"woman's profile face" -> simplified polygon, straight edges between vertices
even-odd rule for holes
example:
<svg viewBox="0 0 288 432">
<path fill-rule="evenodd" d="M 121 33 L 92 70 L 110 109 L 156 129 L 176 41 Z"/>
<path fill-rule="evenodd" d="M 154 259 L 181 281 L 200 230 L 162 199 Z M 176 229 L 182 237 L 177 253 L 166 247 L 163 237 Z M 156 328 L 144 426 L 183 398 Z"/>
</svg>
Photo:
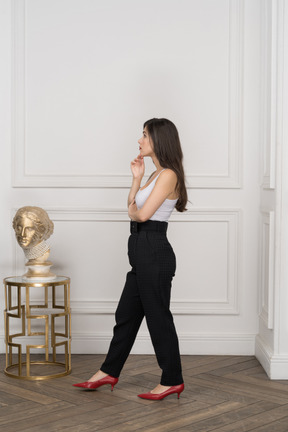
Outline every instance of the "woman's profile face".
<svg viewBox="0 0 288 432">
<path fill-rule="evenodd" d="M 146 128 L 144 128 L 143 132 L 143 136 L 138 140 L 140 153 L 141 156 L 144 157 L 150 156 L 150 157 L 154 155 L 153 143 L 151 138 L 150 137 Z"/>
<path fill-rule="evenodd" d="M 22 216 L 18 217 L 17 222 L 15 228 L 15 232 L 18 244 L 24 249 L 32 247 L 39 243 L 41 240 L 41 235 L 37 230 L 36 226 L 32 220 L 26 216 Z"/>
</svg>

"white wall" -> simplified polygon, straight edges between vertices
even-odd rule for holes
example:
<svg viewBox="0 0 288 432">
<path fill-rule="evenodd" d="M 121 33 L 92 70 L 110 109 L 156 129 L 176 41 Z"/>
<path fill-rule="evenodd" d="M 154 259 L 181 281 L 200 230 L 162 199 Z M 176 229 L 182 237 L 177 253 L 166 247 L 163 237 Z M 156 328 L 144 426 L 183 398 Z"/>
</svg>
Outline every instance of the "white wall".
<svg viewBox="0 0 288 432">
<path fill-rule="evenodd" d="M 169 238 L 176 252 L 178 266 L 172 294 L 172 307 L 183 354 L 253 354 L 258 326 L 257 308 L 259 184 L 259 97 L 261 1 L 236 0 L 148 0 L 144 3 L 137 0 L 14 0 L 2 0 L 1 5 L 1 56 L 4 66 L 1 71 L 1 116 L 3 120 L 1 154 L 1 277 L 24 272 L 24 257 L 14 238 L 11 222 L 16 209 L 25 205 L 36 205 L 46 209 L 55 224 L 51 255 L 54 271 L 71 277 L 71 287 L 73 352 L 102 353 L 107 351 L 114 322 L 114 311 L 129 267 L 127 259 L 127 238 L 129 234 L 126 200 L 131 177 L 129 163 L 136 155 L 144 121 L 152 117 L 167 117 L 177 124 L 183 147 L 190 199 L 189 210 L 183 214 L 173 214 L 169 228 Z M 142 326 L 133 353 L 153 352 L 145 325 Z M 147 168 L 147 174 L 153 169 L 151 162 Z"/>
<path fill-rule="evenodd" d="M 261 130 L 262 170 L 260 233 L 260 241 L 261 251 L 259 271 L 259 333 L 256 340 L 256 354 L 271 379 L 288 379 L 288 320 L 287 316 L 288 298 L 287 246 L 288 242 L 287 217 L 288 213 L 288 175 L 288 156 L 287 152 L 288 134 L 287 126 L 288 104 L 288 0 L 265 0 L 262 4 L 262 47 L 261 51 L 262 101 Z"/>
</svg>

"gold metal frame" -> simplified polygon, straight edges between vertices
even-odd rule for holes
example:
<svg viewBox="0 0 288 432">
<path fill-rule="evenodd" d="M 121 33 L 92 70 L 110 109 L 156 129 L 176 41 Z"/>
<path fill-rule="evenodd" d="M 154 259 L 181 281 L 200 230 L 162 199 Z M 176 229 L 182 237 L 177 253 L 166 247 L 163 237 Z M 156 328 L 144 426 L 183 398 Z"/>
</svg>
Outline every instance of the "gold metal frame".
<svg viewBox="0 0 288 432">
<path fill-rule="evenodd" d="M 17 379 L 34 380 L 44 380 L 64 376 L 71 373 L 71 321 L 70 298 L 70 278 L 64 277 L 58 277 L 56 281 L 44 282 L 30 282 L 20 278 L 10 277 L 4 279 L 5 293 L 5 309 L 4 313 L 5 329 L 6 359 L 6 367 L 4 371 L 6 375 Z M 14 339 L 21 336 L 44 336 L 44 343 L 39 345 L 26 344 L 26 362 L 21 361 L 23 352 L 21 343 L 15 343 Z M 31 375 L 31 365 L 52 365 L 65 367 L 63 372 L 46 375 Z M 30 289 L 35 287 L 44 287 L 44 304 L 31 305 L 30 300 Z M 45 361 L 31 361 L 30 354 L 31 349 L 45 349 Z M 31 320 L 44 320 L 45 330 L 42 332 L 33 332 L 31 328 Z M 10 334 L 10 319 L 17 319 L 21 320 L 21 332 Z M 60 305 L 56 303 L 56 286 L 63 286 L 64 304 Z M 63 332 L 55 332 L 55 320 L 59 317 L 64 317 L 64 328 Z M 64 346 L 65 350 L 65 362 L 61 362 L 57 361 L 57 347 Z M 49 311 L 49 286 L 52 290 L 52 309 L 60 309 L 59 313 L 53 313 Z M 51 321 L 50 329 L 51 333 L 52 361 L 49 361 L 49 317 Z M 12 353 L 13 347 L 18 349 L 18 362 L 13 364 Z M 17 304 L 13 306 L 12 293 L 13 287 L 17 287 L 17 294 L 16 296 Z M 21 291 L 22 287 L 26 289 L 25 304 L 21 304 Z M 47 309 L 47 313 L 43 314 L 35 314 L 34 309 Z M 57 337 L 67 339 L 57 343 Z M 23 374 L 23 366 L 26 366 L 26 375 Z M 27 334 L 26 331 L 26 323 L 27 325 Z"/>
</svg>

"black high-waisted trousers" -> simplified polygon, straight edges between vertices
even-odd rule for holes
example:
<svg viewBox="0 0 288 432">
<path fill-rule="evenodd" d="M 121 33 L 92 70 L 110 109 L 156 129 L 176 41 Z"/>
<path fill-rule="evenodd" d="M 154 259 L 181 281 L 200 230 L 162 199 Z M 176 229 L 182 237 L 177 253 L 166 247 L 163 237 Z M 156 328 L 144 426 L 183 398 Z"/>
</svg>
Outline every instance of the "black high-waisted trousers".
<svg viewBox="0 0 288 432">
<path fill-rule="evenodd" d="M 102 371 L 114 377 L 119 377 L 121 371 L 134 343 L 138 331 L 144 316 L 145 317 L 159 366 L 162 370 L 161 384 L 167 386 L 179 385 L 183 383 L 179 350 L 178 340 L 170 308 L 171 282 L 176 270 L 176 261 L 174 252 L 166 236 L 168 223 L 157 221 L 148 221 L 143 223 L 131 222 L 131 233 L 128 243 L 128 253 L 131 270 L 127 275 L 126 282 L 115 314 L 116 322 L 113 336 L 106 359 L 101 367 Z"/>
</svg>

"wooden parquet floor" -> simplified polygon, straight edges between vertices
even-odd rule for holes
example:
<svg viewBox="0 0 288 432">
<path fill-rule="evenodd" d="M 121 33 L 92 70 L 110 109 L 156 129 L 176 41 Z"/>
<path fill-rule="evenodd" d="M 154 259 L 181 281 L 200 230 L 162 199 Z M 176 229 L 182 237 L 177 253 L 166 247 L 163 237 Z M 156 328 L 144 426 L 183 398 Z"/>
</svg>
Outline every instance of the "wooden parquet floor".
<svg viewBox="0 0 288 432">
<path fill-rule="evenodd" d="M 219 432 L 242 432 L 246 431 L 269 432 L 288 432 L 288 381 L 270 381 L 257 360 L 252 356 L 182 356 L 185 385 L 185 389 L 178 401 L 176 393 L 161 401 L 149 401 L 138 398 L 137 394 L 148 391 L 158 384 L 160 374 L 154 356 L 144 355 L 130 355 L 119 381 L 112 393 L 107 385 L 93 392 L 72 387 L 73 383 L 87 380 L 98 368 L 104 357 L 103 355 L 72 355 L 72 374 L 66 377 L 37 382 L 25 381 L 7 377 L 3 372 L 5 356 L 1 354 L 0 393 L 0 429 L 6 432 L 48 432 L 57 431 L 76 432 L 89 431 L 122 432 L 167 432 L 171 431 L 192 432 L 208 431 Z"/>
</svg>

